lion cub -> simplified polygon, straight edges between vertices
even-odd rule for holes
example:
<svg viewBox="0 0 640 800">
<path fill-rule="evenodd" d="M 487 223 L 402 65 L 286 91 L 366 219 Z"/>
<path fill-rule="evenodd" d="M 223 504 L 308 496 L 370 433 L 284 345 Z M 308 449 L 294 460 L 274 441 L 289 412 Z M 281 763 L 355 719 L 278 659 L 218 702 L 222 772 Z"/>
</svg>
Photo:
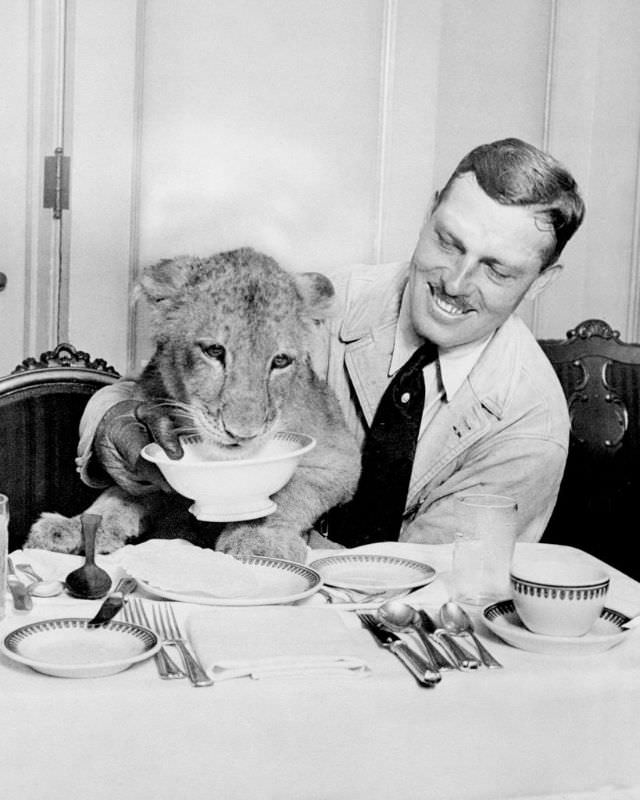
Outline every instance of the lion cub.
<svg viewBox="0 0 640 800">
<path fill-rule="evenodd" d="M 329 314 L 334 292 L 329 279 L 317 273 L 287 273 L 271 258 L 248 247 L 202 259 L 186 257 L 163 261 L 144 270 L 138 289 L 148 303 L 155 353 L 135 383 L 135 397 L 171 405 L 181 418 L 184 432 L 201 434 L 218 445 L 221 458 L 246 458 L 278 430 L 307 433 L 317 439 L 316 447 L 303 457 L 291 481 L 274 496 L 278 508 L 273 514 L 257 520 L 224 524 L 197 522 L 187 510 L 190 501 L 176 494 L 131 495 L 131 484 L 109 469 L 119 486 L 107 489 L 90 509 L 104 517 L 97 544 L 98 552 L 111 552 L 133 538 L 180 537 L 236 555 L 267 555 L 301 561 L 307 553 L 303 536 L 327 510 L 350 499 L 355 489 L 360 472 L 360 454 L 355 440 L 347 430 L 335 395 L 312 368 L 310 350 L 320 321 Z M 79 519 L 45 513 L 32 527 L 26 546 L 76 552 L 81 548 Z"/>
</svg>

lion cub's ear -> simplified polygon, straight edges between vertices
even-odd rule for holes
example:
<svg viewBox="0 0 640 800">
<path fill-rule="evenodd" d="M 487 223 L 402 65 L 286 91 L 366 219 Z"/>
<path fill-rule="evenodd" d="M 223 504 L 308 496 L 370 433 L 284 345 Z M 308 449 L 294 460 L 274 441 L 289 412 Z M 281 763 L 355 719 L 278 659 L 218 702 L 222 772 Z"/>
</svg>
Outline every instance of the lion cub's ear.
<svg viewBox="0 0 640 800">
<path fill-rule="evenodd" d="M 305 309 L 309 317 L 314 320 L 321 320 L 331 316 L 334 309 L 335 293 L 333 285 L 329 279 L 324 274 L 313 272 L 306 272 L 293 275 L 295 282 L 305 304 Z"/>
<path fill-rule="evenodd" d="M 196 278 L 201 268 L 202 262 L 198 259 L 186 256 L 172 259 L 165 259 L 146 267 L 143 271 L 138 282 L 136 289 L 138 296 L 142 295 L 148 300 L 158 302 L 164 300 L 170 300 L 181 294 L 184 288 Z"/>
</svg>

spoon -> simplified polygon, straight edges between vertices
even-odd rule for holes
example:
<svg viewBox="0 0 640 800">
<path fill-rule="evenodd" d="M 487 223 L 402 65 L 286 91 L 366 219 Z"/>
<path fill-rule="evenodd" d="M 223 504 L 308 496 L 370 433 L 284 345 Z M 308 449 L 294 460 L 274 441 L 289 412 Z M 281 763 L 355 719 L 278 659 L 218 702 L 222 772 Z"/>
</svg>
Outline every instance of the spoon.
<svg viewBox="0 0 640 800">
<path fill-rule="evenodd" d="M 408 604 L 398 600 L 389 600 L 378 608 L 377 613 L 383 624 L 393 630 L 402 631 L 412 631 L 417 634 L 426 651 L 433 668 L 437 671 L 444 669 L 452 669 L 453 665 L 432 642 L 430 636 L 421 624 L 419 612 Z"/>
<path fill-rule="evenodd" d="M 472 670 L 480 667 L 480 661 L 455 641 L 447 630 L 437 627 L 428 613 L 423 608 L 419 612 L 422 624 L 428 632 L 437 636 L 439 641 L 451 656 L 454 664 L 458 669 L 465 670 Z"/>
<path fill-rule="evenodd" d="M 111 578 L 107 572 L 95 564 L 95 538 L 97 529 L 102 519 L 100 515 L 84 514 L 81 517 L 82 533 L 84 545 L 85 561 L 84 565 L 68 574 L 66 578 L 66 586 L 69 593 L 76 597 L 86 599 L 97 599 L 106 595 L 112 584 Z"/>
<path fill-rule="evenodd" d="M 468 634 L 473 641 L 484 666 L 490 668 L 502 668 L 502 664 L 486 649 L 475 634 L 471 619 L 465 610 L 457 603 L 450 601 L 442 606 L 440 610 L 440 617 L 443 627 L 454 635 Z"/>
<path fill-rule="evenodd" d="M 45 580 L 32 568 L 30 564 L 17 563 L 15 568 L 26 574 L 33 582 L 27 587 L 27 591 L 33 596 L 46 597 L 56 596 L 62 593 L 64 586 L 63 582 L 59 580 Z"/>
<path fill-rule="evenodd" d="M 392 608 L 390 611 L 382 606 L 377 610 L 377 618 L 387 630 L 397 632 L 413 632 L 415 629 L 410 620 L 406 624 L 393 622 L 392 619 L 395 615 Z M 432 682 L 437 684 L 441 679 L 439 668 L 433 655 L 433 647 L 427 647 L 425 644 L 426 663 L 428 664 L 433 675 Z M 396 618 L 404 618 L 404 612 L 400 610 L 400 614 Z"/>
</svg>

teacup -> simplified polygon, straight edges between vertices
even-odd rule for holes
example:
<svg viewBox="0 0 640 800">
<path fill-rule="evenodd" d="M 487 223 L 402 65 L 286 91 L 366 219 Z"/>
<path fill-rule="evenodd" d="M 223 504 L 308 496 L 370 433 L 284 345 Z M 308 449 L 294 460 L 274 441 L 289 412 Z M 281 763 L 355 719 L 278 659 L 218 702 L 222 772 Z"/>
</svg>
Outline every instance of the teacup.
<svg viewBox="0 0 640 800">
<path fill-rule="evenodd" d="M 602 613 L 609 586 L 609 575 L 600 565 L 578 553 L 574 559 L 565 552 L 561 556 L 554 554 L 537 556 L 520 562 L 514 560 L 510 576 L 513 600 L 517 612 L 524 625 L 532 632 L 550 636 L 578 637 L 587 633 Z"/>
</svg>

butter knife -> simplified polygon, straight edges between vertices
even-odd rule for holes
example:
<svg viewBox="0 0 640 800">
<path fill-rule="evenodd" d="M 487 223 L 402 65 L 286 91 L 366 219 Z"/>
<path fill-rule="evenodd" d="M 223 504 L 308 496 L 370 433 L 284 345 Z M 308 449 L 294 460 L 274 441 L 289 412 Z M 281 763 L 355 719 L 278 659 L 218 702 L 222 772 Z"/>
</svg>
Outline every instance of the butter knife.
<svg viewBox="0 0 640 800">
<path fill-rule="evenodd" d="M 427 687 L 434 687 L 441 679 L 440 673 L 434 670 L 422 656 L 416 652 L 396 634 L 388 630 L 378 623 L 371 614 L 358 613 L 359 618 L 380 644 L 394 654 L 410 672 L 420 685 Z"/>
<path fill-rule="evenodd" d="M 8 574 L 7 577 L 7 584 L 12 596 L 14 608 L 20 611 L 30 611 L 33 607 L 33 600 L 31 595 L 28 591 L 27 586 L 18 579 L 11 557 L 7 557 Z"/>
<path fill-rule="evenodd" d="M 121 610 L 126 601 L 126 596 L 136 589 L 137 583 L 135 579 L 131 578 L 126 578 L 120 580 L 113 593 L 109 594 L 103 602 L 94 618 L 87 623 L 88 628 L 98 627 L 107 623 Z"/>
</svg>

